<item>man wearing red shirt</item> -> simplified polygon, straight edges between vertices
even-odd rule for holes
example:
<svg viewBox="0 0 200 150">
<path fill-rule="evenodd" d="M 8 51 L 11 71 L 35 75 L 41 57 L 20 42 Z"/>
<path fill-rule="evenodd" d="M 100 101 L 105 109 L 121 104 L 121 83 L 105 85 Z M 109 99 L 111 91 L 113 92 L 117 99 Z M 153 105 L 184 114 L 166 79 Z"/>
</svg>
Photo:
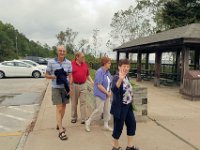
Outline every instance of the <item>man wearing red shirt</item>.
<svg viewBox="0 0 200 150">
<path fill-rule="evenodd" d="M 84 124 L 86 119 L 86 99 L 87 89 L 86 80 L 88 79 L 91 83 L 93 85 L 95 84 L 90 76 L 88 66 L 86 62 L 85 64 L 84 54 L 81 52 L 77 52 L 75 55 L 75 59 L 76 60 L 72 61 L 72 76 L 73 80 L 72 89 L 72 94 L 71 111 L 71 115 L 72 119 L 71 122 L 76 124 L 78 116 L 77 113 L 78 98 L 80 101 L 80 105 L 81 119 L 81 123 Z"/>
</svg>

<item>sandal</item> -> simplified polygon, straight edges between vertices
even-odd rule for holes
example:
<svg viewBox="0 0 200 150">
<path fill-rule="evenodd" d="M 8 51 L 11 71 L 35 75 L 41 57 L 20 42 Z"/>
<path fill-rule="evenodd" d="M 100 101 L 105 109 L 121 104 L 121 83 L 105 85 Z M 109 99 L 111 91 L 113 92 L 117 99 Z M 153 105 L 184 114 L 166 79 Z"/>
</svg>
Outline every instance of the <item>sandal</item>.
<svg viewBox="0 0 200 150">
<path fill-rule="evenodd" d="M 139 148 L 133 146 L 131 147 L 127 147 L 126 150 L 139 150 Z"/>
<path fill-rule="evenodd" d="M 57 124 L 56 130 L 59 130 L 59 128 Z M 66 131 L 66 129 L 67 128 L 63 127 L 63 130 Z"/>
<path fill-rule="evenodd" d="M 58 137 L 62 140 L 67 140 L 68 138 L 66 134 L 65 135 L 65 131 L 63 131 L 59 133 Z"/>
<path fill-rule="evenodd" d="M 118 148 L 113 147 L 112 150 L 123 150 L 122 147 L 118 147 Z"/>
<path fill-rule="evenodd" d="M 72 123 L 76 123 L 78 121 L 76 119 L 72 119 L 71 122 Z"/>
</svg>

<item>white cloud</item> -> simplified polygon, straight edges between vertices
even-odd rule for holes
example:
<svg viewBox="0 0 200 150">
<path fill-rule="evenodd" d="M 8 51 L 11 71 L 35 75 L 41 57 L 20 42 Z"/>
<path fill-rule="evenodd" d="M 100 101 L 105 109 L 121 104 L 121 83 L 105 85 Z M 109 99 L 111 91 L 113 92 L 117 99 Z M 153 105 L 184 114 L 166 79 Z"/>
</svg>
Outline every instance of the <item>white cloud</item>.
<svg viewBox="0 0 200 150">
<path fill-rule="evenodd" d="M 110 24 L 114 13 L 122 9 L 127 9 L 131 5 L 135 4 L 134 0 L 133 1 L 129 0 L 72 0 L 59 0 L 57 1 L 51 0 L 0 0 L 0 19 L 5 23 L 10 23 L 15 26 L 18 30 L 24 34 L 29 38 L 33 40 L 38 41 L 49 44 L 50 46 L 55 45 L 57 41 L 55 36 L 59 31 L 64 30 L 68 27 L 72 28 L 75 31 L 79 32 L 78 39 L 84 38 L 91 39 L 92 35 L 92 30 L 96 28 L 100 30 L 99 32 L 99 36 L 102 40 L 102 45 L 100 49 L 106 49 L 105 44 L 108 39 L 108 34 L 110 31 Z"/>
</svg>

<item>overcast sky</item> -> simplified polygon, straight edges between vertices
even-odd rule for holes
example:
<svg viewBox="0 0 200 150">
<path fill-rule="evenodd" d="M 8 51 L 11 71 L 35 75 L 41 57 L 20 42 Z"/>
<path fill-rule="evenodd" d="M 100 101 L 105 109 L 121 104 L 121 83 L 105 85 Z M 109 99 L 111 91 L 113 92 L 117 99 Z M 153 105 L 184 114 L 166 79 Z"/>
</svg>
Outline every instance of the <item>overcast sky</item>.
<svg viewBox="0 0 200 150">
<path fill-rule="evenodd" d="M 134 0 L 56 0 L 58 1 L 52 0 L 0 0 L 0 20 L 6 23 L 10 23 L 22 33 L 26 35 L 30 39 L 35 41 L 39 41 L 43 44 L 46 43 L 51 46 L 55 45 L 58 42 L 55 36 L 60 30 L 64 31 L 68 27 L 72 28 L 75 31 L 79 32 L 78 39 L 86 38 L 91 40 L 92 36 L 92 29 L 99 29 L 99 36 L 102 40 L 102 45 L 99 49 L 106 50 L 105 44 L 108 39 L 108 34 L 110 31 L 110 24 L 114 13 L 122 9 L 128 9 L 130 5 L 135 5 Z"/>
</svg>

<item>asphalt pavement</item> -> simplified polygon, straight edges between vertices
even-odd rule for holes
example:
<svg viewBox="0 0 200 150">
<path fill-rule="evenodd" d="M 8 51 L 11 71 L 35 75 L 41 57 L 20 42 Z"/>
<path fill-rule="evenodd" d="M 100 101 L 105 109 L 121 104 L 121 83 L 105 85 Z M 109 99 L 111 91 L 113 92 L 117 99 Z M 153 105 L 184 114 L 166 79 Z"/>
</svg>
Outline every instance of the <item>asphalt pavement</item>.
<svg viewBox="0 0 200 150">
<path fill-rule="evenodd" d="M 38 79 L 28 78 L 7 78 L 5 79 L 1 79 L 0 82 L 0 142 L 1 148 L 2 146 L 4 150 L 15 150 L 20 142 L 23 136 L 26 131 L 30 126 L 36 117 L 37 113 L 39 110 L 41 101 L 43 98 L 46 88 L 48 84 L 47 80 L 43 78 Z"/>
</svg>

